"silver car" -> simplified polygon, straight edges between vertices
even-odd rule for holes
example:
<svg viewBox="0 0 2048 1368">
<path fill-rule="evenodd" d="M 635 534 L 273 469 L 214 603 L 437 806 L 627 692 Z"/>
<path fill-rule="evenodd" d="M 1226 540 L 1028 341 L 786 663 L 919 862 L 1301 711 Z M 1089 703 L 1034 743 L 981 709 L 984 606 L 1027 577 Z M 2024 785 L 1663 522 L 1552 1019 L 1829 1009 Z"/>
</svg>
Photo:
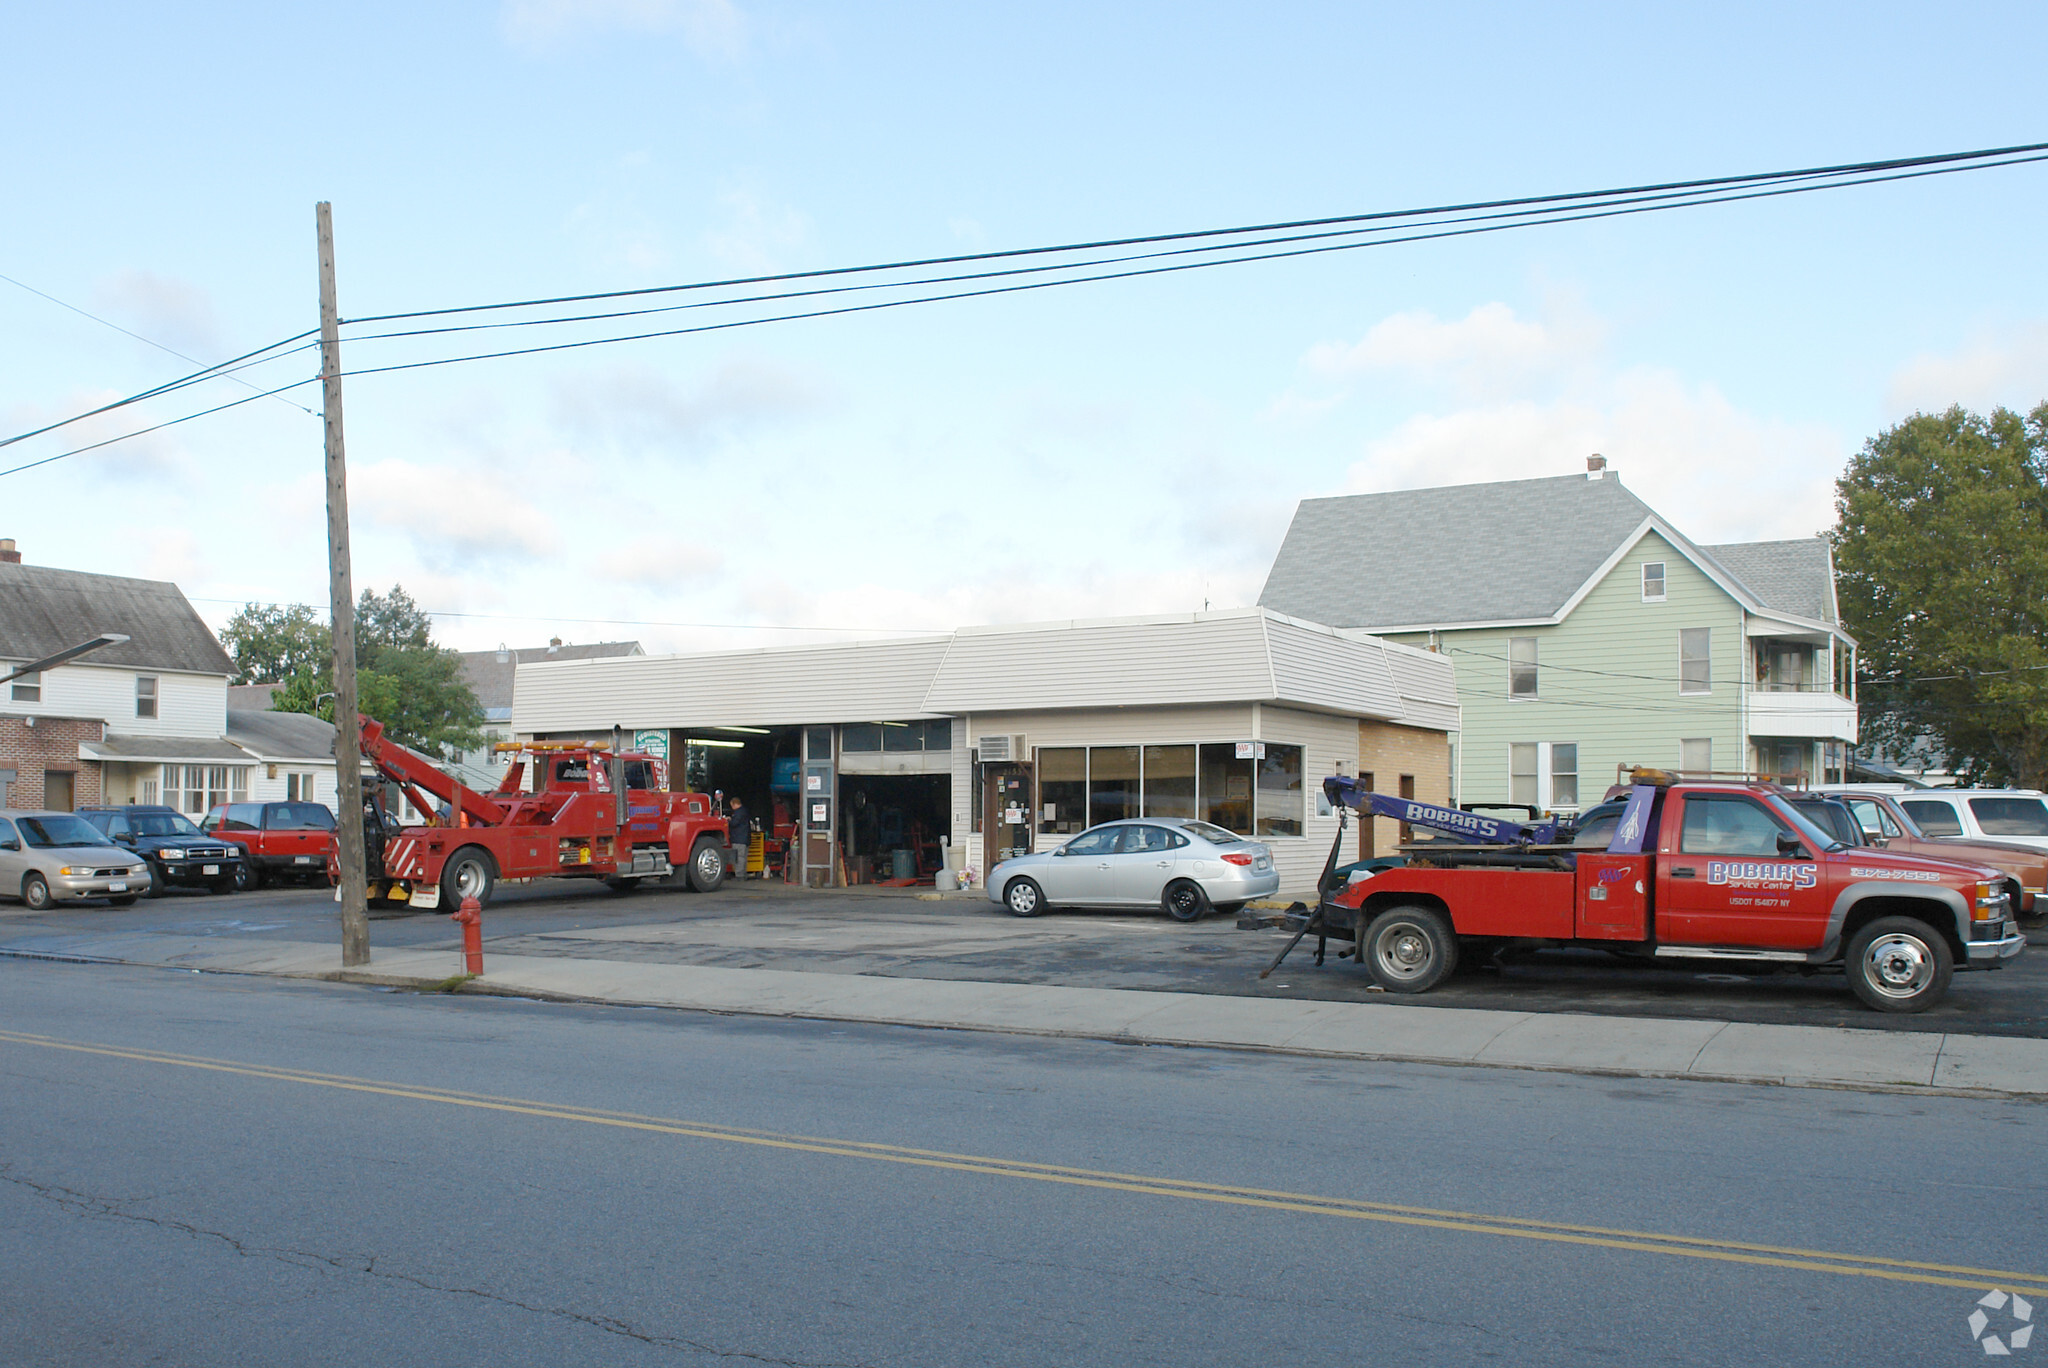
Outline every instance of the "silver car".
<svg viewBox="0 0 2048 1368">
<path fill-rule="evenodd" d="M 56 902 L 105 897 L 115 905 L 130 905 L 151 886 L 147 865 L 133 853 L 113 846 L 94 825 L 72 813 L 48 811 L 11 811 L 0 813 L 0 897 L 17 897 L 34 910 L 44 910 Z"/>
<path fill-rule="evenodd" d="M 1248 901 L 1274 894 L 1280 882 L 1269 848 L 1209 823 L 1180 818 L 1121 819 L 1092 827 L 1055 849 L 1014 858 L 995 865 L 984 882 L 989 898 L 1018 916 L 1033 916 L 1051 906 L 1160 907 L 1177 920 L 1194 922 L 1213 907 L 1230 912 Z"/>
</svg>

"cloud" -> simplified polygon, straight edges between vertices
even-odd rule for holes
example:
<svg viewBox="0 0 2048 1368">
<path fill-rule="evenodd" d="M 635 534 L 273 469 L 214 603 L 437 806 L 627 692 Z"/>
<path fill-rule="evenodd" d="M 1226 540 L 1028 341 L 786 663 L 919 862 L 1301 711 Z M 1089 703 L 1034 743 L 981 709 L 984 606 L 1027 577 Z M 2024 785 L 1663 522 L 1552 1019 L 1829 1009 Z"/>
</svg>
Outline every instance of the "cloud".
<svg viewBox="0 0 2048 1368">
<path fill-rule="evenodd" d="M 677 539 L 643 537 L 632 541 L 599 557 L 598 565 L 602 575 L 619 582 L 659 591 L 671 591 L 710 580 L 724 565 L 724 556 L 715 549 Z"/>
<path fill-rule="evenodd" d="M 623 364 L 557 381 L 553 395 L 556 420 L 577 439 L 638 442 L 685 449 L 698 448 L 748 428 L 802 419 L 830 407 L 833 400 L 825 385 L 798 371 L 769 361 L 743 358 L 723 361 L 692 390 L 661 373 L 643 365 Z"/>
<path fill-rule="evenodd" d="M 227 355 L 211 300 L 205 290 L 185 282 L 145 271 L 124 270 L 100 281 L 93 290 L 96 308 L 150 341 L 191 355 L 204 362 L 212 362 Z"/>
<path fill-rule="evenodd" d="M 143 564 L 145 577 L 181 584 L 196 584 L 208 578 L 207 561 L 201 553 L 199 541 L 195 535 L 179 529 L 158 529 L 147 532 L 143 538 L 145 549 Z"/>
<path fill-rule="evenodd" d="M 1848 450 L 1840 435 L 1822 426 L 1758 417 L 1736 408 L 1712 385 L 1689 384 L 1669 370 L 1637 366 L 1562 397 L 1505 401 L 1437 414 L 1418 414 L 1369 444 L 1347 477 L 1351 493 L 1583 473 L 1585 456 L 1601 452 L 1626 485 L 1688 537 L 1704 543 L 1806 537 L 1833 524 L 1832 485 Z"/>
<path fill-rule="evenodd" d="M 14 467 L 69 451 L 81 451 L 52 469 L 76 468 L 90 473 L 79 478 L 150 481 L 182 474 L 187 462 L 175 431 L 148 433 L 89 451 L 82 450 L 177 415 L 145 405 L 133 405 L 73 422 L 0 453 L 0 468 Z M 6 410 L 5 427 L 8 432 L 28 431 L 84 413 L 123 397 L 114 390 L 75 391 L 61 401 L 44 405 L 16 405 Z"/>
<path fill-rule="evenodd" d="M 692 51 L 701 57 L 734 61 L 746 50 L 747 18 L 730 0 L 503 0 L 500 11 L 500 27 L 509 43 L 533 54 L 549 54 L 576 40 L 605 33 L 679 34 Z"/>
<path fill-rule="evenodd" d="M 351 508 L 366 521 L 405 532 L 426 564 L 443 567 L 555 553 L 560 540 L 554 518 L 513 491 L 522 481 L 516 472 L 503 466 L 427 466 L 391 459 L 351 470 Z"/>
<path fill-rule="evenodd" d="M 1901 417 L 1913 411 L 1940 412 L 1957 403 L 1982 413 L 2000 405 L 2026 412 L 2048 398 L 2048 323 L 2035 322 L 1984 334 L 1962 350 L 1945 355 L 1923 353 L 1896 371 L 1887 390 L 1887 404 L 1894 414 Z"/>
<path fill-rule="evenodd" d="M 657 272 L 668 268 L 671 258 L 666 239 L 658 223 L 644 211 L 614 198 L 599 202 L 584 202 L 571 209 L 564 227 L 601 263 L 618 265 L 637 273 Z"/>
<path fill-rule="evenodd" d="M 801 244 L 808 235 L 808 221 L 793 209 L 771 205 L 747 190 L 727 189 L 716 198 L 726 217 L 722 226 L 704 231 L 701 240 L 706 251 L 738 273 L 752 275 L 771 273 L 778 269 L 779 254 Z"/>
<path fill-rule="evenodd" d="M 1604 331 L 1592 318 L 1563 300 L 1553 300 L 1541 319 L 1524 318 L 1504 302 L 1477 305 L 1461 319 L 1446 321 L 1426 310 L 1394 314 L 1375 324 L 1356 342 L 1322 342 L 1311 347 L 1301 360 L 1308 374 L 1326 381 L 1345 382 L 1392 370 L 1474 392 L 1486 392 L 1588 362 L 1597 353 Z"/>
</svg>

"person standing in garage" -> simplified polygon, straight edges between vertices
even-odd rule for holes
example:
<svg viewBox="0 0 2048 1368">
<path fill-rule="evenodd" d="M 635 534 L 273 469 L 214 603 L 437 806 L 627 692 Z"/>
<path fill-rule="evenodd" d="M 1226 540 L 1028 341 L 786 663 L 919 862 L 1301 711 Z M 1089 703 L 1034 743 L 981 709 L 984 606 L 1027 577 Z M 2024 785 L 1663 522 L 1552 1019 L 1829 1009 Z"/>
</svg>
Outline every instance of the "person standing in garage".
<svg viewBox="0 0 2048 1368">
<path fill-rule="evenodd" d="M 750 812 L 741 797 L 735 794 L 727 798 L 728 806 L 727 818 L 729 829 L 727 851 L 728 868 L 732 878 L 745 878 L 752 820 Z"/>
</svg>

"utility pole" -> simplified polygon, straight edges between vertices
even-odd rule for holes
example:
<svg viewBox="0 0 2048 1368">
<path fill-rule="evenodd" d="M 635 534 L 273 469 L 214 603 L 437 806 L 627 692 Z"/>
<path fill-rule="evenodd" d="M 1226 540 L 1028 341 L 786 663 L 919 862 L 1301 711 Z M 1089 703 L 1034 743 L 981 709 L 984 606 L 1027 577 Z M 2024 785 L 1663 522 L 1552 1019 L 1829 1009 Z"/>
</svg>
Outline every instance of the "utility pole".
<svg viewBox="0 0 2048 1368">
<path fill-rule="evenodd" d="M 336 735 L 335 746 L 340 814 L 337 829 L 343 966 L 354 967 L 369 963 L 369 950 L 360 737 L 353 617 L 353 596 L 347 499 L 341 375 L 331 205 L 324 201 L 316 204 L 321 320 L 321 353 Z"/>
</svg>

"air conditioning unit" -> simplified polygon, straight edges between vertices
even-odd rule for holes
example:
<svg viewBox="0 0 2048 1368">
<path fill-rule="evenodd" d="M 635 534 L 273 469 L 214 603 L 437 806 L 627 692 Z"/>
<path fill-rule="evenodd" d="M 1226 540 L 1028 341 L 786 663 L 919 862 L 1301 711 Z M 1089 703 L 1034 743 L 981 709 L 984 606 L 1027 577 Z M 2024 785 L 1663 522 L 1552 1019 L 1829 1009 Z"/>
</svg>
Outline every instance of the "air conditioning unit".
<svg viewBox="0 0 2048 1368">
<path fill-rule="evenodd" d="M 975 744 L 981 763 L 1011 763 L 1024 761 L 1029 755 L 1025 735 L 994 735 L 978 737 Z"/>
</svg>

